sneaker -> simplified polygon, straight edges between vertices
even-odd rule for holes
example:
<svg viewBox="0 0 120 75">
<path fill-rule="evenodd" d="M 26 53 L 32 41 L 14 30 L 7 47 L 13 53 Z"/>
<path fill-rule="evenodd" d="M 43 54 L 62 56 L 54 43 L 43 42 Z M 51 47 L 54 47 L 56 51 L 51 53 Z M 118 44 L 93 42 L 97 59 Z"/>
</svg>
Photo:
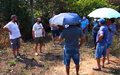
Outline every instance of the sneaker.
<svg viewBox="0 0 120 75">
<path fill-rule="evenodd" d="M 53 43 L 53 47 L 56 47 L 55 43 L 54 45 Z"/>
<path fill-rule="evenodd" d="M 35 56 L 38 56 L 38 53 L 35 53 Z"/>
<path fill-rule="evenodd" d="M 17 56 L 12 57 L 15 59 L 17 59 Z"/>
</svg>

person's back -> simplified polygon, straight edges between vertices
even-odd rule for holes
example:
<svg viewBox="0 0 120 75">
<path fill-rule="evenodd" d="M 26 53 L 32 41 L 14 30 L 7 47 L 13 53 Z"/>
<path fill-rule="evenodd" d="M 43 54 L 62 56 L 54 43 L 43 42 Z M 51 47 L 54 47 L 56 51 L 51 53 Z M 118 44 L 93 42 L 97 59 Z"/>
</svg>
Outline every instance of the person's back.
<svg viewBox="0 0 120 75">
<path fill-rule="evenodd" d="M 78 43 L 80 36 L 84 35 L 80 33 L 82 33 L 82 30 L 80 28 L 76 27 L 69 27 L 63 30 L 65 41 L 65 48 L 67 48 L 68 50 L 68 48 L 72 49 L 75 48 L 79 48 L 78 44 L 80 43 Z"/>
<path fill-rule="evenodd" d="M 76 26 L 72 26 L 70 25 L 69 27 L 64 29 L 61 34 L 59 38 L 60 43 L 63 39 L 65 39 L 64 52 L 63 51 L 64 64 L 66 67 L 66 69 L 67 75 L 69 75 L 70 63 L 70 61 L 72 58 L 76 66 L 76 74 L 79 75 L 78 73 L 79 71 L 79 56 L 80 58 L 79 53 L 79 47 L 81 47 L 84 41 L 83 34 L 82 30 L 78 27 Z M 79 42 L 79 38 L 81 38 L 80 45 Z"/>
</svg>

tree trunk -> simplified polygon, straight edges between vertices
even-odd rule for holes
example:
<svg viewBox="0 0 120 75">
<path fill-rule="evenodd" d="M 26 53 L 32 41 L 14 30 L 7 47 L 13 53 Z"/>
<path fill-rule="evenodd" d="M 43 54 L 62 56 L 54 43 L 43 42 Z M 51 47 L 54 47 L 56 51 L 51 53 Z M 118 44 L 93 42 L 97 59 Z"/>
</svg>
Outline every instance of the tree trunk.
<svg viewBox="0 0 120 75">
<path fill-rule="evenodd" d="M 34 18 L 33 7 L 33 0 L 30 0 L 30 6 L 31 12 L 31 16 L 32 26 L 34 23 Z"/>
</svg>

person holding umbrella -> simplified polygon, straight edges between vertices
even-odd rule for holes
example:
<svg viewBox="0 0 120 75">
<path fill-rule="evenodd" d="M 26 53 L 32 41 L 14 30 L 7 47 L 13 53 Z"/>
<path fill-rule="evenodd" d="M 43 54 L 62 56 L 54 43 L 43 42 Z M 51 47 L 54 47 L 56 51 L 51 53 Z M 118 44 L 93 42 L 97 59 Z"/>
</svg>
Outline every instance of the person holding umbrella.
<svg viewBox="0 0 120 75">
<path fill-rule="evenodd" d="M 100 59 L 103 55 L 102 67 L 104 68 L 104 64 L 107 50 L 107 46 L 108 42 L 107 44 L 108 40 L 107 42 L 108 38 L 108 29 L 106 25 L 105 24 L 105 18 L 104 20 L 103 18 L 99 20 L 100 28 L 98 32 L 96 41 L 97 43 L 95 54 L 95 56 L 97 64 L 97 68 L 93 68 L 93 70 L 97 71 L 101 71 L 100 60 Z"/>
<path fill-rule="evenodd" d="M 113 17 L 111 20 L 110 18 L 110 23 L 111 23 L 108 27 L 109 32 L 108 39 L 107 51 L 106 62 L 104 63 L 109 64 L 110 63 L 109 60 L 109 55 L 110 45 L 111 45 L 113 41 L 113 37 L 116 31 L 116 25 L 114 23 L 115 21 Z"/>
<path fill-rule="evenodd" d="M 84 41 L 83 33 L 81 29 L 79 27 L 72 25 L 74 26 L 70 25 L 69 26 L 69 27 L 64 29 L 60 35 L 59 38 L 60 43 L 63 39 L 65 39 L 64 52 L 63 56 L 64 60 L 64 64 L 66 67 L 66 71 L 67 75 L 69 75 L 70 63 L 71 58 L 72 58 L 76 66 L 76 75 L 79 75 L 78 71 L 79 73 L 79 57 L 80 53 L 79 55 L 79 49 L 82 45 Z M 79 38 L 81 38 L 81 41 L 79 45 L 79 42 Z"/>
<path fill-rule="evenodd" d="M 59 37 L 59 43 L 61 43 L 64 38 L 65 42 L 63 50 L 64 50 L 63 53 L 64 64 L 66 67 L 66 71 L 67 75 L 69 75 L 70 64 L 70 60 L 73 59 L 74 62 L 76 66 L 75 65 L 76 69 L 76 75 L 79 75 L 79 59 L 80 55 L 79 53 L 79 49 L 82 45 L 84 41 L 83 32 L 80 27 L 76 26 L 81 23 L 80 22 L 81 19 L 79 15 L 75 13 L 61 13 L 59 14 L 54 16 L 52 20 L 51 24 L 56 25 L 63 26 L 68 25 L 70 25 L 66 27 L 61 33 Z M 79 38 L 81 38 L 81 42 L 79 44 Z"/>
</svg>

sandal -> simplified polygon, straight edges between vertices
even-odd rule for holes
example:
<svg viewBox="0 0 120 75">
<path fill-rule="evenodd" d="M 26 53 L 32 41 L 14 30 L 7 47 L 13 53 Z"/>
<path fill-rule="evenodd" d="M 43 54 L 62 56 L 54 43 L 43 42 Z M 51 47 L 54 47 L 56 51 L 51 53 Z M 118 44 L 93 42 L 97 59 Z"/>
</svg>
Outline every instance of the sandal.
<svg viewBox="0 0 120 75">
<path fill-rule="evenodd" d="M 93 68 L 93 70 L 97 71 L 101 71 L 101 68 Z"/>
</svg>

